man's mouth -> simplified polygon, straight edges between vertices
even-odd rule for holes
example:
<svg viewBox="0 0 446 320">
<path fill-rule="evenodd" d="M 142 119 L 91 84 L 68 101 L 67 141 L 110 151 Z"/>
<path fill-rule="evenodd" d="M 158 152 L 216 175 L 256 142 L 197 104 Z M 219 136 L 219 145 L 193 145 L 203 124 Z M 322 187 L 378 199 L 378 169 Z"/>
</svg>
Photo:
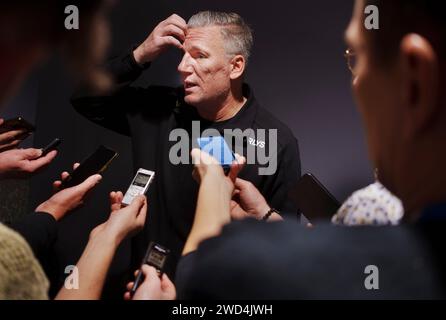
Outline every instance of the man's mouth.
<svg viewBox="0 0 446 320">
<path fill-rule="evenodd" d="M 192 82 L 185 82 L 184 85 L 185 92 L 191 91 L 193 88 L 197 87 L 197 84 L 196 84 Z"/>
</svg>

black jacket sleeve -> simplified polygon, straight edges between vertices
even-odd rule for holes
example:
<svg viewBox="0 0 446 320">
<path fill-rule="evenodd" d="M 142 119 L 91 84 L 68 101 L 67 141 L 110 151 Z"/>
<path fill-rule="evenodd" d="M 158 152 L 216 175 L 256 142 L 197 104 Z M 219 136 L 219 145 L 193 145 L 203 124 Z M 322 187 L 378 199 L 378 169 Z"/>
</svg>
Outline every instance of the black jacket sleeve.
<svg viewBox="0 0 446 320">
<path fill-rule="evenodd" d="M 32 213 L 27 215 L 20 221 L 12 225 L 12 228 L 22 235 L 31 247 L 36 257 L 39 261 L 43 261 L 48 255 L 57 238 L 57 221 L 50 214 L 42 212 Z"/>
<path fill-rule="evenodd" d="M 71 103 L 78 112 L 90 120 L 102 126 L 122 134 L 130 135 L 129 127 L 126 115 L 130 108 L 138 107 L 145 100 L 146 90 L 139 88 L 130 86 L 142 73 L 147 66 L 141 68 L 135 60 L 132 49 L 124 54 L 113 59 L 108 62 L 105 67 L 108 72 L 114 81 L 114 86 L 106 93 L 99 94 L 86 87 L 82 87 L 71 97 Z"/>
</svg>

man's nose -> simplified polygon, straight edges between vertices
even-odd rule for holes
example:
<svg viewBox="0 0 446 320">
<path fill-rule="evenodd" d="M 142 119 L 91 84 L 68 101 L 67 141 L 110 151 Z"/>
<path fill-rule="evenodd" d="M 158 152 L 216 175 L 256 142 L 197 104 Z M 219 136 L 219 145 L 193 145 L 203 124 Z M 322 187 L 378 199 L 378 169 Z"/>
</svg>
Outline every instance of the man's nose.
<svg viewBox="0 0 446 320">
<path fill-rule="evenodd" d="M 182 59 L 180 63 L 177 68 L 178 72 L 184 75 L 191 73 L 192 73 L 192 69 L 191 65 L 190 60 L 187 53 L 185 54 L 184 54 Z"/>
</svg>

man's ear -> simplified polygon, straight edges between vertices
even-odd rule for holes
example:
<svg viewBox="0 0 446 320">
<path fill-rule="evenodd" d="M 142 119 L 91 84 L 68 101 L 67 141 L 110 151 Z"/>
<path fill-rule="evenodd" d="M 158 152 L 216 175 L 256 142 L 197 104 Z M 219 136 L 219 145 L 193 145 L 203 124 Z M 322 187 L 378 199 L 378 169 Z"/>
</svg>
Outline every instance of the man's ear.
<svg viewBox="0 0 446 320">
<path fill-rule="evenodd" d="M 415 135 L 423 131 L 430 126 L 435 119 L 441 107 L 439 100 L 439 94 L 438 90 L 440 83 L 440 77 L 438 59 L 436 52 L 430 43 L 427 39 L 417 34 L 408 34 L 402 39 L 400 47 L 402 74 L 402 90 L 403 104 L 405 111 L 403 116 L 405 121 L 404 129 L 406 137 L 412 138 Z"/>
<path fill-rule="evenodd" d="M 245 58 L 241 55 L 237 55 L 233 57 L 231 61 L 231 69 L 230 76 L 231 80 L 235 80 L 239 78 L 243 75 L 246 65 L 246 63 Z"/>
</svg>

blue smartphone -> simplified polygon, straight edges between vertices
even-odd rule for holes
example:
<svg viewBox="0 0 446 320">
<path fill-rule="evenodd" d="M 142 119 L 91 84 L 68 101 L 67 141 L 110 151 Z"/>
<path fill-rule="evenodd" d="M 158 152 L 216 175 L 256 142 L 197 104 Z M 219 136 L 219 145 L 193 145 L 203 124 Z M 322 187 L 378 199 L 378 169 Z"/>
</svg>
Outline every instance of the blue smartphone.
<svg viewBox="0 0 446 320">
<path fill-rule="evenodd" d="M 226 174 L 228 172 L 233 161 L 236 159 L 234 154 L 222 136 L 211 136 L 209 137 L 205 137 L 197 138 L 197 142 L 199 147 L 202 151 L 206 152 L 212 156 L 217 159 L 222 166 Z"/>
</svg>

